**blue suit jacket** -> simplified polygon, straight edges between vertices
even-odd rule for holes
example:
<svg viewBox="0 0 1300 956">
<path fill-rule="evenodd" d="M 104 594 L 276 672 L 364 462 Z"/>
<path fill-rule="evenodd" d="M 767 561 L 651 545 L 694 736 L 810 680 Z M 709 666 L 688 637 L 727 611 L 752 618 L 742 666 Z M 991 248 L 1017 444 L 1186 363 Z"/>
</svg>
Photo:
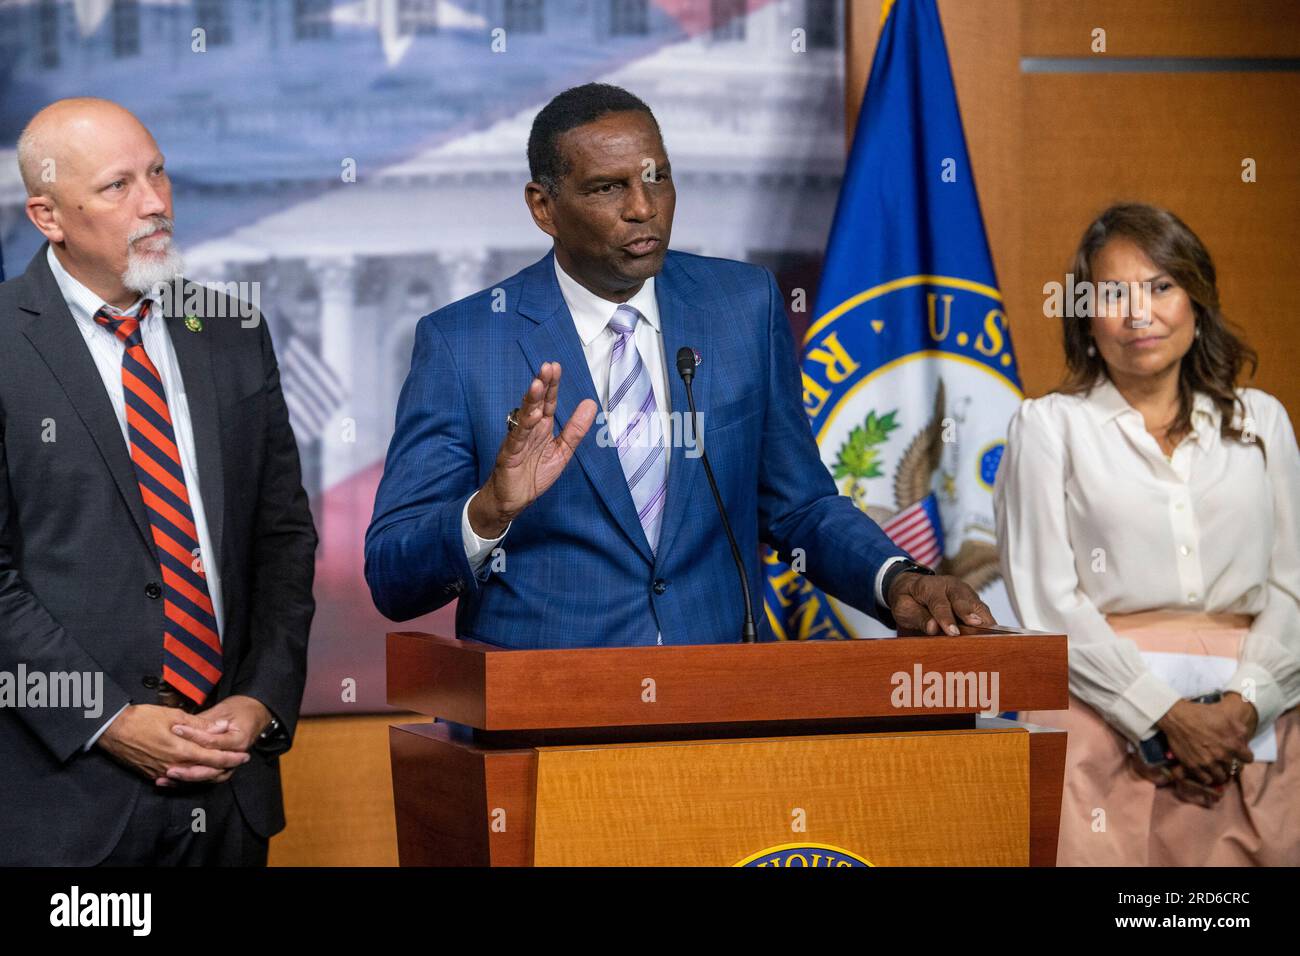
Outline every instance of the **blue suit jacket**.
<svg viewBox="0 0 1300 956">
<path fill-rule="evenodd" d="M 495 287 L 478 293 L 421 319 L 365 547 L 365 573 L 377 609 L 393 620 L 410 619 L 458 598 L 457 635 L 516 648 L 655 644 L 735 642 L 740 637 L 743 613 L 735 567 L 698 457 L 672 448 L 664 521 L 657 556 L 644 535 L 614 447 L 598 443 L 599 418 L 558 481 L 514 521 L 503 542 L 505 568 L 493 571 L 491 559 L 474 575 L 464 552 L 460 523 L 465 502 L 487 480 L 506 430 L 506 419 L 545 360 L 563 363 L 556 424 L 561 428 L 582 399 L 598 400 L 578 335 L 555 276 L 552 253 Z M 674 370 L 677 349 L 691 345 L 702 354 L 693 385 L 709 457 L 747 568 L 761 640 L 773 637 L 761 608 L 760 539 L 785 556 L 802 547 L 807 575 L 818 587 L 872 615 L 881 616 L 874 594 L 875 574 L 885 559 L 904 553 L 836 487 L 820 458 L 801 400 L 800 376 L 781 294 L 771 273 L 754 265 L 669 251 L 655 285 L 675 413 L 688 410 L 684 387 Z"/>
</svg>

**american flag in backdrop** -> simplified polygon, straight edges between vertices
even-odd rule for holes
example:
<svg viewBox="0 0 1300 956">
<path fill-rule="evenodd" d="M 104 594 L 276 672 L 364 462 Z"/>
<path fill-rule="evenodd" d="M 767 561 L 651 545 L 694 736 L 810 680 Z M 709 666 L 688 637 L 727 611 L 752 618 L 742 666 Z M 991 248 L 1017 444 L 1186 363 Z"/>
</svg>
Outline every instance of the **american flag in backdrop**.
<svg viewBox="0 0 1300 956">
<path fill-rule="evenodd" d="M 280 359 L 282 388 L 296 437 L 301 446 L 321 437 L 335 414 L 347 399 L 347 391 L 340 377 L 316 353 L 312 346 L 301 336 L 295 335 L 290 338 L 284 355 Z"/>
<path fill-rule="evenodd" d="M 943 555 L 943 539 L 942 526 L 935 496 L 931 493 L 900 512 L 881 525 L 882 529 L 898 546 L 908 552 L 917 562 L 933 568 L 938 564 Z"/>
</svg>

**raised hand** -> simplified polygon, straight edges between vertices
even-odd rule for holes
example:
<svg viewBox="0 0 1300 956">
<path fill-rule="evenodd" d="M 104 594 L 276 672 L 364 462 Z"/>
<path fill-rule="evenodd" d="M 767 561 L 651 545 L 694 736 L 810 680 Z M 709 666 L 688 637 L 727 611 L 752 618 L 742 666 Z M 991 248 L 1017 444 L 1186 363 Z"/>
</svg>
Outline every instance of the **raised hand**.
<svg viewBox="0 0 1300 956">
<path fill-rule="evenodd" d="M 546 362 L 525 393 L 517 414 L 518 425 L 509 431 L 499 450 L 492 473 L 469 506 L 470 523 L 476 534 L 486 538 L 498 538 L 512 520 L 546 491 L 558 479 L 595 419 L 597 404 L 589 398 L 580 403 L 559 435 L 553 434 L 561 370 L 558 362 Z"/>
</svg>

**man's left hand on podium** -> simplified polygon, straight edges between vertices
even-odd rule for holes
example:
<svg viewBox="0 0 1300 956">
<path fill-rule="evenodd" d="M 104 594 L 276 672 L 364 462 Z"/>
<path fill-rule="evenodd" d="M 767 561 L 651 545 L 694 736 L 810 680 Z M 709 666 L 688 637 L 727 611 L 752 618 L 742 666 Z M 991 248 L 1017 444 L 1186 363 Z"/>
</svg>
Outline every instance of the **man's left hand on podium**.
<svg viewBox="0 0 1300 956">
<path fill-rule="evenodd" d="M 976 626 L 988 626 L 996 623 L 993 614 L 974 589 L 956 576 L 901 573 L 890 584 L 887 603 L 899 629 L 920 630 L 931 636 L 946 633 L 953 636 L 959 635 L 958 622 Z"/>
</svg>

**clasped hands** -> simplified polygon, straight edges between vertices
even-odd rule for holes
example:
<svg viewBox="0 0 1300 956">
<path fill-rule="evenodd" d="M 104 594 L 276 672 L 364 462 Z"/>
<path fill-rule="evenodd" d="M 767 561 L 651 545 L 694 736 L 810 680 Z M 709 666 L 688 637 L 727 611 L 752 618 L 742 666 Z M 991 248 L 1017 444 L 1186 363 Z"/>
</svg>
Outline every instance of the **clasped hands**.
<svg viewBox="0 0 1300 956">
<path fill-rule="evenodd" d="M 235 769 L 250 760 L 249 750 L 271 721 L 270 711 L 259 701 L 247 695 L 233 695 L 194 715 L 177 708 L 146 704 L 130 705 L 110 724 L 96 743 L 122 763 L 140 772 L 161 787 L 171 787 L 182 783 L 221 782 L 229 779 Z"/>
<path fill-rule="evenodd" d="M 1196 703 L 1180 699 L 1155 725 L 1165 733 L 1168 744 L 1177 762 L 1172 767 L 1154 768 L 1147 766 L 1135 752 L 1129 761 L 1137 773 L 1159 786 L 1173 785 L 1176 796 L 1185 801 L 1209 808 L 1223 798 L 1226 785 L 1243 764 L 1254 762 L 1249 743 L 1256 733 L 1259 718 L 1254 706 L 1235 692 L 1228 692 L 1216 703 Z"/>
</svg>

